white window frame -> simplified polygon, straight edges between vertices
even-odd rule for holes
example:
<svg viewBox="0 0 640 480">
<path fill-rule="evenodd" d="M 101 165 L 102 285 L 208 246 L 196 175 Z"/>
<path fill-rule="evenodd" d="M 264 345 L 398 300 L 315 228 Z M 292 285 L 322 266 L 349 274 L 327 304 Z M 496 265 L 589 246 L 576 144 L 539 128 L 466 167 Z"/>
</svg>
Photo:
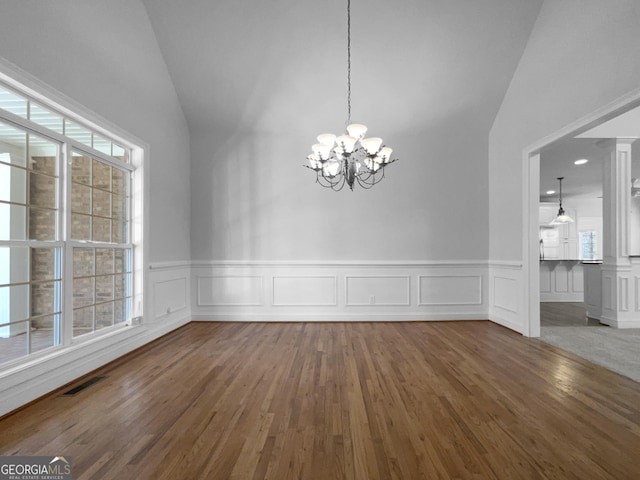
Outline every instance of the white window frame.
<svg viewBox="0 0 640 480">
<path fill-rule="evenodd" d="M 149 175 L 145 160 L 150 146 L 123 129 L 65 96 L 4 60 L 0 57 L 0 81 L 5 87 L 45 108 L 87 128 L 93 132 L 130 150 L 129 163 L 116 162 L 105 154 L 20 116 L 4 110 L 0 111 L 0 118 L 4 122 L 28 129 L 34 133 L 60 145 L 58 172 L 59 185 L 55 196 L 64 191 L 65 198 L 57 198 L 58 210 L 57 241 L 18 240 L 0 241 L 0 246 L 43 247 L 58 247 L 63 252 L 62 273 L 62 315 L 59 345 L 8 362 L 0 366 L 0 371 L 20 365 L 28 365 L 54 352 L 110 335 L 125 328 L 144 324 L 145 303 L 149 301 L 144 291 L 148 281 L 148 193 Z M 70 233 L 71 180 L 69 163 L 72 151 L 78 151 L 113 166 L 130 171 L 131 176 L 130 183 L 129 207 L 130 220 L 128 245 L 132 247 L 131 290 L 131 303 L 130 320 L 122 324 L 73 338 L 73 261 L 72 250 L 74 246 L 121 248 L 123 244 L 73 241 L 62 236 L 63 229 Z"/>
</svg>

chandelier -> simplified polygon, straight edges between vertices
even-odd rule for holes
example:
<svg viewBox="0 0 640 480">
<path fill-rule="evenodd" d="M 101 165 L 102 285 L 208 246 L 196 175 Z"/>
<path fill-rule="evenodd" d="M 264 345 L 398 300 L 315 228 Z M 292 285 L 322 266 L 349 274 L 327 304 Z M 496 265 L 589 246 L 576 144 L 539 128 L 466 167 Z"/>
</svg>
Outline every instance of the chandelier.
<svg viewBox="0 0 640 480">
<path fill-rule="evenodd" d="M 569 223 L 573 223 L 574 221 L 570 216 L 566 215 L 565 211 L 562 206 L 562 181 L 565 177 L 558 177 L 557 179 L 559 182 L 559 208 L 558 212 L 557 217 L 552 220 L 551 225 L 556 225 Z"/>
<path fill-rule="evenodd" d="M 377 137 L 365 137 L 368 128 L 361 124 L 351 123 L 351 25 L 350 0 L 347 0 L 347 109 L 346 134 L 338 136 L 331 133 L 320 134 L 317 138 L 318 143 L 312 146 L 312 154 L 307 156 L 310 165 L 303 165 L 316 172 L 316 182 L 322 186 L 337 191 L 341 190 L 346 183 L 352 191 L 356 182 L 363 188 L 368 189 L 383 179 L 385 167 L 397 160 L 391 158 L 392 149 L 384 145 L 382 139 Z"/>
</svg>

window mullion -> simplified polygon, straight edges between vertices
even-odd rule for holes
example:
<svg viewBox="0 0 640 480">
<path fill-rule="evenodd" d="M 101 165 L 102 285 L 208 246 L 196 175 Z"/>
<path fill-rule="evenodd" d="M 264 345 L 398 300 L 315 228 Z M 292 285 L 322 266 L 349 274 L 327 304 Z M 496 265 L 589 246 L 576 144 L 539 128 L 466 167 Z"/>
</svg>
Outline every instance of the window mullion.
<svg viewBox="0 0 640 480">
<path fill-rule="evenodd" d="M 94 158 L 101 161 L 103 163 L 108 165 L 128 172 L 132 172 L 135 168 L 130 164 L 124 163 L 111 158 L 107 155 L 86 145 L 79 143 L 80 142 L 71 141 L 73 148 L 77 153 Z"/>
<path fill-rule="evenodd" d="M 73 335 L 73 288 L 74 284 L 73 273 L 73 247 L 69 241 L 71 229 L 71 172 L 72 166 L 71 145 L 67 142 L 62 147 L 60 163 L 60 180 L 61 186 L 60 191 L 61 207 L 60 211 L 61 219 L 60 239 L 64 241 L 64 249 L 62 257 L 62 307 L 60 339 L 63 345 L 70 345 Z"/>
</svg>

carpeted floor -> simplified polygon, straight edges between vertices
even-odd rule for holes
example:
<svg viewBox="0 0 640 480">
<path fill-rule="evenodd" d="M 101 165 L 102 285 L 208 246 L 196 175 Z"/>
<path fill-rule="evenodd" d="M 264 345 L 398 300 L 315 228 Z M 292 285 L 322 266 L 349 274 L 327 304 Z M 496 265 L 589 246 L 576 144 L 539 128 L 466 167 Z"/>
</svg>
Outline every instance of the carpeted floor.
<svg viewBox="0 0 640 480">
<path fill-rule="evenodd" d="M 541 333 L 540 340 L 563 349 L 634 380 L 640 383 L 640 329 L 615 329 L 604 326 L 595 328 L 591 326 L 541 326 Z"/>
</svg>

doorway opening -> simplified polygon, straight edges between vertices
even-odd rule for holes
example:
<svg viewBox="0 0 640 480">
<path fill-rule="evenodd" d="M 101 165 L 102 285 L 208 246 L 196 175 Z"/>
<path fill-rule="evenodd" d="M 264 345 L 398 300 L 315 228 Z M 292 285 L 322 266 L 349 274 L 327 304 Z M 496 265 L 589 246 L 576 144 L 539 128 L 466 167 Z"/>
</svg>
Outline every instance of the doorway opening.
<svg viewBox="0 0 640 480">
<path fill-rule="evenodd" d="M 569 143 L 578 139 L 591 139 L 594 146 L 599 141 L 605 141 L 618 138 L 640 138 L 640 88 L 622 97 L 587 116 L 578 120 L 549 136 L 544 138 L 523 150 L 523 221 L 524 283 L 526 303 L 526 316 L 523 334 L 532 337 L 539 337 L 541 332 L 540 313 L 541 315 L 540 272 L 541 265 L 540 220 L 541 153 L 558 145 Z M 575 245 L 575 261 L 579 260 L 578 253 L 580 246 L 576 238 Z M 585 250 L 594 245 L 587 245 L 587 240 L 585 236 Z"/>
</svg>

